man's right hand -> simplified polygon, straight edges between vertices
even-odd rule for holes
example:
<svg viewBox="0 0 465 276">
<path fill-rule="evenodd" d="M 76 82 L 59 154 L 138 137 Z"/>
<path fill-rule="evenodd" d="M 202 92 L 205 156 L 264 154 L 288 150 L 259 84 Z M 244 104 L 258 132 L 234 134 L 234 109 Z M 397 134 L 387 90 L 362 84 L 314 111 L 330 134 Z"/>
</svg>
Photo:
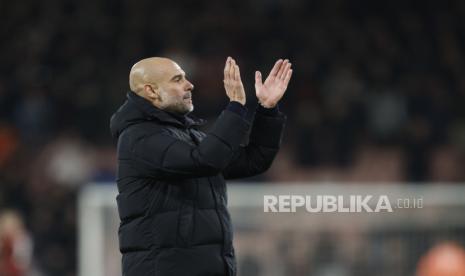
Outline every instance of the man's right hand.
<svg viewBox="0 0 465 276">
<path fill-rule="evenodd" d="M 228 57 L 225 64 L 224 73 L 224 85 L 226 92 L 227 96 L 229 97 L 230 101 L 236 101 L 245 106 L 246 101 L 246 97 L 243 85 L 241 79 L 239 67 L 236 63 L 235 60 L 230 57 Z"/>
</svg>

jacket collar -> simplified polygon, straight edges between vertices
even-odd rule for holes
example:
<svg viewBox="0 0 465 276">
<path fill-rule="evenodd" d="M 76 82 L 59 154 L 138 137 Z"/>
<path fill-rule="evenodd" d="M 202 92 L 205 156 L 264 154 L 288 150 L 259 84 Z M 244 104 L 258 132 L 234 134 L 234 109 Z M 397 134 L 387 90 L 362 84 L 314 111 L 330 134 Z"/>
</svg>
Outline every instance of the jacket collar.
<svg viewBox="0 0 465 276">
<path fill-rule="evenodd" d="M 128 91 L 127 96 L 128 102 L 134 104 L 138 110 L 142 112 L 149 120 L 155 119 L 163 123 L 176 125 L 177 126 L 189 128 L 189 127 L 196 126 L 205 125 L 206 121 L 198 118 L 190 114 L 184 115 L 173 114 L 169 112 L 159 109 L 154 106 L 148 101 L 142 97 L 131 91 Z"/>
</svg>

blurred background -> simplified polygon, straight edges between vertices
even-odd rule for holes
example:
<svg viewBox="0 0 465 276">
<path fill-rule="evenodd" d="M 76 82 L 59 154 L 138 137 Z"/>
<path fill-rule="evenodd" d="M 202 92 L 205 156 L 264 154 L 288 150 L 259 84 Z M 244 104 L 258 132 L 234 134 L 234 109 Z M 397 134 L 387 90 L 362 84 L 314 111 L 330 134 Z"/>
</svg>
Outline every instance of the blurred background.
<svg viewBox="0 0 465 276">
<path fill-rule="evenodd" d="M 285 185 L 297 182 L 310 186 L 316 183 L 337 183 L 341 186 L 358 184 L 409 187 L 420 190 L 444 184 L 445 194 L 463 194 L 460 212 L 465 211 L 464 172 L 465 155 L 465 2 L 460 0 L 386 1 L 357 0 L 353 1 L 333 0 L 175 1 L 82 0 L 0 1 L 0 275 L 78 275 L 78 219 L 77 204 L 80 191 L 89 183 L 114 181 L 116 165 L 115 144 L 109 133 L 109 117 L 125 101 L 130 67 L 140 59 L 151 56 L 166 56 L 178 62 L 194 85 L 194 114 L 212 122 L 227 103 L 222 82 L 222 70 L 227 56 L 233 56 L 238 61 L 247 93 L 249 110 L 254 111 L 256 104 L 253 86 L 254 70 L 260 70 L 266 76 L 277 58 L 289 58 L 293 64 L 294 74 L 280 109 L 289 116 L 283 146 L 269 173 L 250 180 L 259 185 Z M 318 272 L 315 266 L 336 261 L 337 246 L 329 242 L 321 244 L 314 241 L 331 241 L 331 232 L 323 230 L 308 240 L 308 248 L 326 248 L 331 252 L 316 259 L 304 254 L 306 249 L 286 255 L 291 260 L 280 275 L 373 275 L 373 269 L 383 262 L 383 254 L 396 256 L 417 232 L 396 232 L 394 240 L 385 246 L 376 239 L 365 248 L 366 254 L 381 257 L 367 260 L 368 264 L 336 271 Z M 459 253 L 465 244 L 465 229 L 462 222 L 451 220 L 453 228 L 431 230 L 415 242 L 402 271 L 388 272 L 384 275 L 413 275 L 419 261 L 440 240 L 449 240 Z M 277 252 L 288 252 L 293 243 L 283 238 Z M 241 275 L 265 275 L 257 269 L 249 268 Z M 387 266 L 399 267 L 399 259 L 389 259 Z M 439 214 L 432 209 L 428 215 Z M 313 259 L 307 262 L 303 255 Z M 454 193 L 445 192 L 451 187 Z"/>
</svg>

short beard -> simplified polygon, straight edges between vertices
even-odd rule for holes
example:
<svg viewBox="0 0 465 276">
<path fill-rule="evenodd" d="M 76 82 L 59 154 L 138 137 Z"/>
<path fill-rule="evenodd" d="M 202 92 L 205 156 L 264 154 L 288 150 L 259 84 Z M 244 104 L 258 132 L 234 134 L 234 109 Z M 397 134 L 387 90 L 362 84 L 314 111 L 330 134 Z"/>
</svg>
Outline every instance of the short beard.
<svg viewBox="0 0 465 276">
<path fill-rule="evenodd" d="M 163 108 L 162 109 L 174 114 L 185 115 L 193 111 L 194 107 L 193 105 L 188 106 L 181 102 L 178 102 L 171 105 L 166 106 Z"/>
<path fill-rule="evenodd" d="M 193 111 L 194 108 L 192 104 L 191 105 L 187 105 L 183 100 L 179 101 L 174 101 L 176 102 L 171 103 L 172 99 L 165 91 L 162 91 L 161 95 L 160 95 L 162 99 L 161 104 L 159 107 L 162 110 L 175 114 L 181 115 L 185 115 Z"/>
</svg>

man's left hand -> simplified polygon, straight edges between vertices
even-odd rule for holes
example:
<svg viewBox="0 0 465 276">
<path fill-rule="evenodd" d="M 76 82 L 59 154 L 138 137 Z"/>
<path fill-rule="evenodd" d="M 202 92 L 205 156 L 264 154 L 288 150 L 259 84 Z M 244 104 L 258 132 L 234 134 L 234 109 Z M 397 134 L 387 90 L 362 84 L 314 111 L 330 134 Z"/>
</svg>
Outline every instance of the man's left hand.
<svg viewBox="0 0 465 276">
<path fill-rule="evenodd" d="M 284 60 L 279 59 L 275 64 L 273 68 L 263 84 L 262 80 L 262 76 L 260 71 L 256 71 L 255 76 L 255 85 L 256 95 L 261 105 L 266 108 L 271 108 L 275 107 L 284 94 L 287 88 L 289 82 L 292 75 L 291 63 L 287 59 L 283 61 Z"/>
</svg>

